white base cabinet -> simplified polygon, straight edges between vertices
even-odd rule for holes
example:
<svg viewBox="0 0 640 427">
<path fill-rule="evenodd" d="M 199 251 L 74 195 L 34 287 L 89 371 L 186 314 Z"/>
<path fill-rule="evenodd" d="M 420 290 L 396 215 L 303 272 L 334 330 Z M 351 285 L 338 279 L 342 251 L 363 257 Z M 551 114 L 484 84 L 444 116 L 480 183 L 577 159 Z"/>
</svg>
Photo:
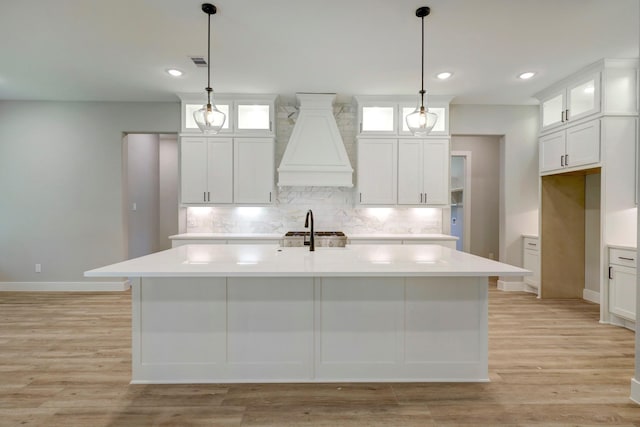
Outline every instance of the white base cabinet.
<svg viewBox="0 0 640 427">
<path fill-rule="evenodd" d="M 525 276 L 524 283 L 528 286 L 537 290 L 540 288 L 540 260 L 539 239 L 532 237 L 523 237 L 523 268 L 532 271 L 532 276 Z"/>
<path fill-rule="evenodd" d="M 636 317 L 636 252 L 632 250 L 615 248 L 609 247 L 609 312 L 626 320 L 635 321 Z"/>
</svg>

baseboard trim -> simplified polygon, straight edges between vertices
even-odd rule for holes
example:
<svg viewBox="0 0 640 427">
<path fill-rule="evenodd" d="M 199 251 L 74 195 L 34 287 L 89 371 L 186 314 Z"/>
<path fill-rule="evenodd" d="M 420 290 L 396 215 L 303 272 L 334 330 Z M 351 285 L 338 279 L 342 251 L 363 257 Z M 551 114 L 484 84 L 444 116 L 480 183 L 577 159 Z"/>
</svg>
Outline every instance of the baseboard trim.
<svg viewBox="0 0 640 427">
<path fill-rule="evenodd" d="M 583 289 L 583 299 L 590 302 L 595 303 L 599 305 L 600 303 L 600 293 L 592 290 L 587 289 Z"/>
<path fill-rule="evenodd" d="M 630 400 L 637 404 L 640 404 L 640 382 L 634 378 L 632 378 L 631 381 L 631 385 Z"/>
<path fill-rule="evenodd" d="M 129 289 L 131 285 L 129 280 L 117 282 L 0 282 L 0 291 L 23 291 L 32 292 L 36 291 L 57 292 L 92 292 L 115 291 L 124 291 Z"/>
<path fill-rule="evenodd" d="M 506 291 L 523 291 L 525 288 L 525 283 L 523 282 L 517 282 L 513 281 L 513 282 L 509 281 L 509 282 L 501 280 L 497 280 L 497 287 L 499 290 Z"/>
</svg>

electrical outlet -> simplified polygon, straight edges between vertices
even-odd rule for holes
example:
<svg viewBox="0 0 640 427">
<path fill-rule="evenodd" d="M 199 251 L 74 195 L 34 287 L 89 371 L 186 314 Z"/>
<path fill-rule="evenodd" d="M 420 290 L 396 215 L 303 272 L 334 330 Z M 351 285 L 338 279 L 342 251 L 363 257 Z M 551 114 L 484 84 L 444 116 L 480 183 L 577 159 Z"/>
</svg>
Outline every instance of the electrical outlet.
<svg viewBox="0 0 640 427">
<path fill-rule="evenodd" d="M 35 264 L 35 272 L 37 273 L 41 273 L 41 264 Z"/>
</svg>

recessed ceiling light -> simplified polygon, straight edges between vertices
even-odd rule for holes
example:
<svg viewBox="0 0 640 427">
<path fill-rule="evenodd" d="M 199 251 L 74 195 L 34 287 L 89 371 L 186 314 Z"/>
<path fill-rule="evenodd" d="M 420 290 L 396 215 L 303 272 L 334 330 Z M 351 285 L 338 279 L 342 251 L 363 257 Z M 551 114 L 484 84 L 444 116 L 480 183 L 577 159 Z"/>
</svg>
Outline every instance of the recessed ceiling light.
<svg viewBox="0 0 640 427">
<path fill-rule="evenodd" d="M 533 72 L 523 72 L 525 73 L 521 73 L 518 77 L 521 79 L 526 80 L 531 78 L 536 74 Z"/>
<path fill-rule="evenodd" d="M 178 77 L 183 75 L 183 72 L 180 70 L 172 68 L 168 69 L 165 71 L 170 75 L 174 77 Z"/>
<path fill-rule="evenodd" d="M 450 72 L 441 72 L 436 75 L 437 78 L 441 80 L 445 80 L 449 78 L 454 74 Z"/>
</svg>

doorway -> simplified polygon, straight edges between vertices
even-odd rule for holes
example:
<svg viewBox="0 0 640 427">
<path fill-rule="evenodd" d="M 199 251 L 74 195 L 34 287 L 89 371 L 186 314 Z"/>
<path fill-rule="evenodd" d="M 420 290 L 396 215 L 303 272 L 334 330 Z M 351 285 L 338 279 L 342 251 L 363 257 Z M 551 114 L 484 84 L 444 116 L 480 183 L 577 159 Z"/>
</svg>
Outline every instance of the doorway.
<svg viewBox="0 0 640 427">
<path fill-rule="evenodd" d="M 451 194 L 450 204 L 451 235 L 458 237 L 455 248 L 459 251 L 470 252 L 470 230 L 471 226 L 470 222 L 471 214 L 470 198 L 471 188 L 470 182 L 471 174 L 471 157 L 472 155 L 470 151 L 451 151 L 451 180 L 450 184 Z"/>
<path fill-rule="evenodd" d="M 461 194 L 462 198 L 462 250 L 475 255 L 490 259 L 497 259 L 499 255 L 500 229 L 500 198 L 501 190 L 500 185 L 502 137 L 495 135 L 453 135 L 451 141 L 452 155 L 462 155 L 465 159 L 464 172 L 464 187 Z M 457 191 L 457 184 L 452 184 L 451 188 Z M 468 224 L 464 219 L 465 215 L 468 219 Z M 461 221 L 458 216 L 455 222 Z"/>
<path fill-rule="evenodd" d="M 127 260 L 170 248 L 171 243 L 168 237 L 178 233 L 178 151 L 177 134 L 136 134 L 130 133 L 123 136 L 123 187 L 124 226 Z"/>
</svg>

